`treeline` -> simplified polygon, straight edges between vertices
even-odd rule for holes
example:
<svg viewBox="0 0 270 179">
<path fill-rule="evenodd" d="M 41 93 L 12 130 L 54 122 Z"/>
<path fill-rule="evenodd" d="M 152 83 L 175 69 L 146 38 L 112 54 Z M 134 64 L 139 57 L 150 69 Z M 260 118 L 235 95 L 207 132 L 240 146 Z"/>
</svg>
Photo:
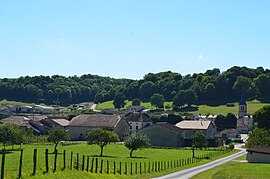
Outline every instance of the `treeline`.
<svg viewBox="0 0 270 179">
<path fill-rule="evenodd" d="M 132 100 L 138 98 L 144 101 L 149 101 L 152 95 L 156 93 L 160 93 L 164 96 L 166 101 L 173 101 L 177 94 L 180 100 L 183 94 L 191 94 L 194 96 L 191 103 L 202 104 L 222 104 L 230 102 L 238 101 L 243 91 L 246 98 L 253 99 L 258 99 L 262 101 L 270 101 L 270 70 L 259 67 L 255 69 L 251 68 L 235 66 L 221 73 L 218 68 L 208 70 L 204 73 L 195 73 L 192 75 L 189 74 L 184 76 L 178 73 L 172 72 L 148 73 L 142 80 L 117 79 L 93 75 L 73 76 L 67 77 L 56 75 L 50 77 L 48 76 L 21 77 L 17 79 L 0 79 L 0 98 L 10 100 L 51 104 L 60 104 L 65 105 L 87 101 L 101 102 L 115 99 L 116 95 L 120 94 L 126 99 Z"/>
</svg>

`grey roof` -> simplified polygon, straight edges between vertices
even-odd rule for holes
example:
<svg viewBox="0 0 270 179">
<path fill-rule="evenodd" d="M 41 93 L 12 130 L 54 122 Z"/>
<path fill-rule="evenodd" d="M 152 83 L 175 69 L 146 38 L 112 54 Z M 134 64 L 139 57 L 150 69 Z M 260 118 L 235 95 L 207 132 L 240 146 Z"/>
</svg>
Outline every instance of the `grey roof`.
<svg viewBox="0 0 270 179">
<path fill-rule="evenodd" d="M 82 114 L 84 115 L 80 115 L 73 118 L 72 119 L 69 124 L 68 126 L 72 126 L 83 127 L 81 126 L 90 127 L 101 127 L 112 128 L 116 127 L 118 123 L 121 119 L 119 115 L 110 115 L 96 114 L 90 115 Z"/>
<path fill-rule="evenodd" d="M 159 122 L 155 124 L 163 127 L 164 127 L 168 129 L 179 133 L 183 132 L 180 128 L 175 126 L 175 125 L 165 122 Z"/>
<path fill-rule="evenodd" d="M 125 116 L 125 119 L 129 122 L 152 122 L 150 118 L 147 114 L 136 112 L 132 113 L 130 113 Z"/>
<path fill-rule="evenodd" d="M 266 154 L 270 154 L 270 147 L 253 147 L 255 148 L 250 148 L 246 150 L 249 152 L 262 153 Z"/>
<path fill-rule="evenodd" d="M 19 126 L 28 126 L 29 124 L 28 122 L 30 119 L 26 117 L 22 116 L 11 116 L 3 119 L 1 119 L 1 123 L 5 124 L 9 123 L 7 124 L 13 124 Z"/>
</svg>

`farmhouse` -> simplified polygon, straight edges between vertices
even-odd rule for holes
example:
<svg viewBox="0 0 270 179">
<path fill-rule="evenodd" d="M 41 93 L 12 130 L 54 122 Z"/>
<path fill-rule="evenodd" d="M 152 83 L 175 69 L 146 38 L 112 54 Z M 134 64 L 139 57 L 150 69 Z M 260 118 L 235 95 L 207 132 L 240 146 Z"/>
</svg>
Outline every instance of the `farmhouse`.
<svg viewBox="0 0 270 179">
<path fill-rule="evenodd" d="M 89 115 L 83 114 L 85 115 L 81 115 L 74 117 L 66 127 L 69 133 L 71 141 L 72 140 L 85 140 L 86 135 L 89 130 L 96 128 L 100 128 L 112 131 L 114 131 L 119 137 L 121 141 L 124 137 L 129 135 L 129 132 L 130 126 L 127 121 L 123 119 L 118 115 L 111 115 L 97 114 Z"/>
<path fill-rule="evenodd" d="M 132 132 L 136 132 L 136 131 L 145 127 L 153 124 L 153 123 L 148 115 L 148 114 L 136 112 L 131 113 L 127 114 L 124 118 L 129 123 L 130 127 L 130 131 Z"/>
<path fill-rule="evenodd" d="M 138 131 L 145 134 L 148 136 L 150 144 L 153 146 L 172 147 L 182 147 L 184 142 L 182 136 L 182 130 L 179 128 L 171 124 L 164 122 L 160 122 L 148 127 L 147 127 L 140 130 Z"/>
<path fill-rule="evenodd" d="M 213 125 L 212 121 L 208 120 L 199 120 L 197 121 L 185 120 L 176 124 L 175 126 L 181 129 L 183 132 L 182 134 L 185 142 L 184 145 L 187 146 L 191 146 L 192 140 L 192 136 L 197 132 L 201 132 L 207 137 L 209 145 L 215 145 L 215 142 L 214 135 L 216 132 L 217 131 L 215 126 Z"/>
<path fill-rule="evenodd" d="M 254 147 L 256 148 L 251 148 L 247 150 L 248 154 L 247 152 L 247 161 L 250 163 L 270 163 L 270 148 L 268 147 L 269 148 L 259 147 Z"/>
<path fill-rule="evenodd" d="M 44 126 L 44 133 L 46 133 L 47 134 L 49 130 L 54 129 L 52 128 L 56 128 L 58 127 L 63 128 L 65 129 L 67 125 L 68 125 L 70 121 L 64 118 L 49 117 L 47 118 L 42 120 L 41 122 Z"/>
</svg>

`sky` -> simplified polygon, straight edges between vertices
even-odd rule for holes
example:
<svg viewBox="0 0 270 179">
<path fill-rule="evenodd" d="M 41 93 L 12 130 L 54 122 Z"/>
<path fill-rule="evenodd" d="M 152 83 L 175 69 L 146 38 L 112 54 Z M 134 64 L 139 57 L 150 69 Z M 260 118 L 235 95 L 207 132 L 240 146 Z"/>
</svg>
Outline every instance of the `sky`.
<svg viewBox="0 0 270 179">
<path fill-rule="evenodd" d="M 22 76 L 49 75 L 49 76 L 57 74 L 67 76 L 90 74 L 120 78 L 142 79 L 145 74 L 166 71 L 178 72 L 184 75 L 203 72 L 209 69 L 218 68 L 224 71 L 233 66 L 245 66 L 253 68 L 260 66 L 270 69 L 270 1 L 266 0 L 255 1 L 249 0 L 137 0 L 0 0 L 0 78 L 14 78 Z"/>
</svg>

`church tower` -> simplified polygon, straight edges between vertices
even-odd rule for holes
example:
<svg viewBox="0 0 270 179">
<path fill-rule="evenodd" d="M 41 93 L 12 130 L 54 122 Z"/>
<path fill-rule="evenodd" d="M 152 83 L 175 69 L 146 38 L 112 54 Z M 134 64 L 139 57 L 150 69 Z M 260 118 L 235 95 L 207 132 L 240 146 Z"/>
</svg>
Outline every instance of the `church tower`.
<svg viewBox="0 0 270 179">
<path fill-rule="evenodd" d="M 241 118 L 242 118 L 247 115 L 247 105 L 244 95 L 244 93 L 242 93 L 241 99 L 239 103 L 239 108 L 238 117 Z"/>
</svg>

